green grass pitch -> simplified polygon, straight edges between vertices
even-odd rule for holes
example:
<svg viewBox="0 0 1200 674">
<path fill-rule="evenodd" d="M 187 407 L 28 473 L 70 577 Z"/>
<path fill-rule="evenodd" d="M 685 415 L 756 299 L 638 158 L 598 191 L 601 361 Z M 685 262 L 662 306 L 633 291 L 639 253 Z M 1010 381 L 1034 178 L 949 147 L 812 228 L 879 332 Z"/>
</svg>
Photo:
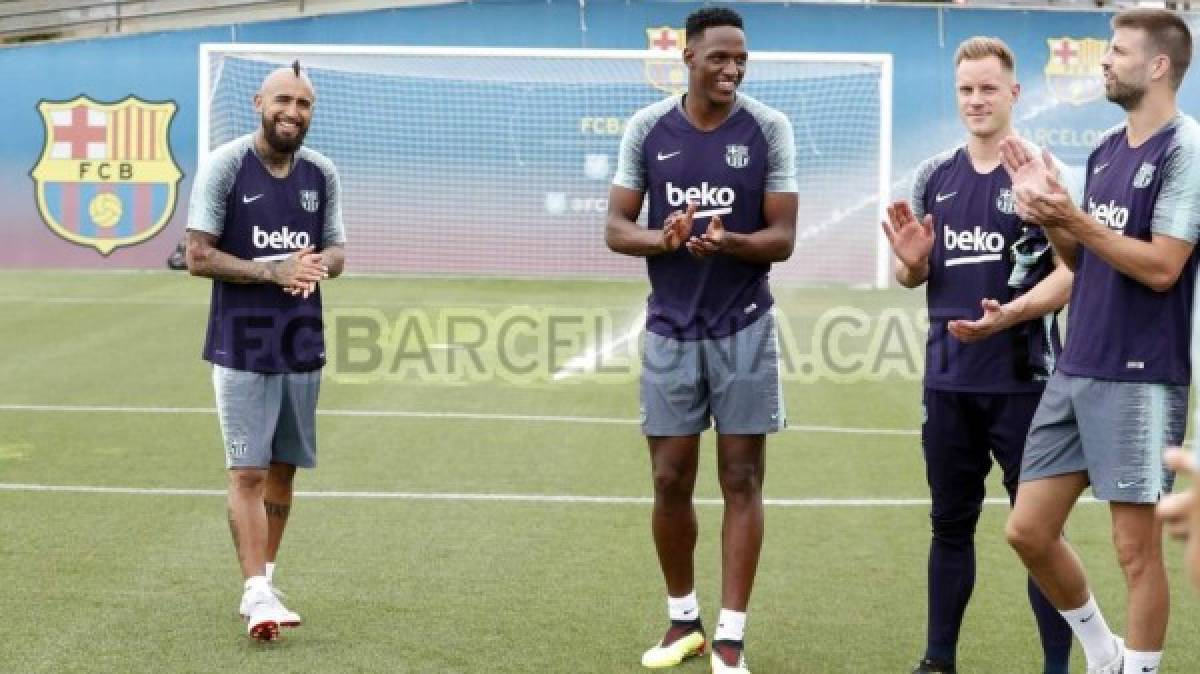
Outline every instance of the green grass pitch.
<svg viewBox="0 0 1200 674">
<path fill-rule="evenodd" d="M 608 371 L 562 370 L 571 356 L 587 351 L 594 319 L 617 340 L 628 333 L 647 292 L 645 283 L 497 281 L 351 277 L 325 285 L 326 312 L 349 321 L 345 340 L 331 339 L 319 424 L 321 466 L 298 476 L 298 489 L 319 494 L 298 497 L 280 561 L 279 584 L 307 623 L 272 645 L 251 643 L 235 613 L 240 585 L 223 512 L 224 469 L 208 368 L 200 359 L 209 283 L 180 274 L 0 271 L 0 382 L 0 672 L 639 672 L 638 657 L 665 628 L 663 590 L 649 534 L 649 462 L 637 425 L 637 389 L 621 345 L 599 358 Z M 919 444 L 921 292 L 782 288 L 775 292 L 788 329 L 789 378 L 784 382 L 791 429 L 768 440 L 767 538 L 750 612 L 747 655 L 755 673 L 906 673 L 922 652 L 928 516 Z M 960 671 L 1002 674 L 1040 671 L 1040 652 L 1018 561 L 1001 538 L 1006 507 L 992 503 L 979 523 L 977 584 L 960 645 Z M 1123 584 L 1109 543 L 1108 514 L 1102 505 L 1083 503 L 1068 527 L 1111 625 L 1124 632 Z M 701 535 L 697 556 L 698 596 L 710 627 L 717 611 L 719 507 L 711 436 L 705 439 L 698 489 Z M 1200 672 L 1200 601 L 1184 581 L 1178 545 L 1167 544 L 1174 606 L 1163 671 Z M 107 487 L 115 491 L 37 491 L 28 485 Z M 427 359 L 412 350 L 416 333 L 400 334 L 407 323 L 422 331 Z M 465 317 L 453 336 L 441 329 L 446 313 Z M 707 672 L 707 662 L 696 661 L 676 671 Z M 377 341 L 352 331 L 380 325 Z M 496 335 L 507 319 L 511 327 L 507 343 Z M 553 319 L 561 344 L 548 345 Z"/>
</svg>

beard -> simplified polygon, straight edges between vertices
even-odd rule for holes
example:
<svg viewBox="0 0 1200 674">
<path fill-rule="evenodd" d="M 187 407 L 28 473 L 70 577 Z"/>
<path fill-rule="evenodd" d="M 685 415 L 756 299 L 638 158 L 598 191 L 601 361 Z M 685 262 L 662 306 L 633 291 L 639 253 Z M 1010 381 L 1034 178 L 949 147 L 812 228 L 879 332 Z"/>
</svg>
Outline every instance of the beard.
<svg viewBox="0 0 1200 674">
<path fill-rule="evenodd" d="M 284 138 L 275 133 L 275 125 L 272 120 L 268 119 L 266 115 L 262 116 L 262 128 L 265 140 L 272 150 L 281 154 L 288 155 L 293 154 L 302 144 L 308 128 L 297 123 L 297 132 L 294 138 Z"/>
<path fill-rule="evenodd" d="M 1144 86 L 1140 86 L 1124 82 L 1114 78 L 1111 87 L 1106 86 L 1106 97 L 1109 101 L 1117 104 L 1127 111 L 1135 109 L 1140 103 L 1145 96 L 1146 90 Z"/>
</svg>

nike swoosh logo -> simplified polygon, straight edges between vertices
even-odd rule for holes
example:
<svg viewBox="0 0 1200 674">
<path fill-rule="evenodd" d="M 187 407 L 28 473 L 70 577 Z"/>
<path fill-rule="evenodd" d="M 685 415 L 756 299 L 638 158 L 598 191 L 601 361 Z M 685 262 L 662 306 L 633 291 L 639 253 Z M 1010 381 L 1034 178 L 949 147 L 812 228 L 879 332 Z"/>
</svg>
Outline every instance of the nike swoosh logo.
<svg viewBox="0 0 1200 674">
<path fill-rule="evenodd" d="M 1156 672 L 1158 668 L 1157 667 L 1151 668 L 1147 667 L 1143 667 L 1141 671 L 1144 673 L 1151 673 Z"/>
<path fill-rule="evenodd" d="M 935 199 L 936 202 L 940 203 L 955 196 L 958 192 L 952 192 L 944 195 L 940 193 L 936 194 Z"/>
<path fill-rule="evenodd" d="M 1103 171 L 1110 164 L 1107 162 L 1097 166 L 1093 170 L 1093 176 Z"/>
<path fill-rule="evenodd" d="M 1136 483 L 1136 481 L 1127 482 L 1117 481 L 1116 486 L 1120 489 L 1125 489 L 1134 486 Z"/>
<path fill-rule="evenodd" d="M 681 153 L 681 151 L 677 151 L 666 154 L 659 152 L 657 155 L 657 160 L 661 161 L 669 159 Z"/>
<path fill-rule="evenodd" d="M 1086 617 L 1081 619 L 1080 622 L 1083 623 L 1089 622 L 1095 615 L 1094 611 L 1093 613 Z"/>
<path fill-rule="evenodd" d="M 248 204 L 253 202 L 264 196 L 263 194 L 259 194 L 252 197 L 247 196 L 243 194 L 243 203 Z"/>
</svg>

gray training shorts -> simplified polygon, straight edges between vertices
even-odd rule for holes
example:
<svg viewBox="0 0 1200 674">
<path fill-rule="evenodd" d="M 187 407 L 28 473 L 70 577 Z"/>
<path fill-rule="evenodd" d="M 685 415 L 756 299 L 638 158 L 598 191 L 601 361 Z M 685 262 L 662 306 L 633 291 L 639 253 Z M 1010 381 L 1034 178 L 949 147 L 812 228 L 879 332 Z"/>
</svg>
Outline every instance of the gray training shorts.
<svg viewBox="0 0 1200 674">
<path fill-rule="evenodd" d="M 218 414 L 224 443 L 227 468 L 268 468 L 270 463 L 282 463 L 304 468 L 311 468 L 316 466 L 316 445 L 315 416 L 321 378 L 321 370 L 301 373 L 267 374 L 239 370 L 214 365 L 212 374 Z"/>
<path fill-rule="evenodd" d="M 1100 380 L 1055 372 L 1049 380 L 1031 425 L 1024 453 L 1021 476 L 1023 482 L 1076 472 L 1087 472 L 1096 499 L 1126 503 L 1154 503 L 1171 490 L 1174 476 L 1162 463 L 1164 448 L 1181 445 L 1185 435 L 1189 387 L 1167 384 Z"/>
<path fill-rule="evenodd" d="M 685 436 L 698 434 L 710 427 L 710 418 L 714 420 L 718 434 L 755 435 L 775 432 L 784 428 L 786 420 L 779 370 L 779 350 L 773 314 L 768 312 L 740 331 L 723 338 L 681 341 L 649 332 L 645 336 L 640 387 L 642 430 L 646 436 Z"/>
</svg>

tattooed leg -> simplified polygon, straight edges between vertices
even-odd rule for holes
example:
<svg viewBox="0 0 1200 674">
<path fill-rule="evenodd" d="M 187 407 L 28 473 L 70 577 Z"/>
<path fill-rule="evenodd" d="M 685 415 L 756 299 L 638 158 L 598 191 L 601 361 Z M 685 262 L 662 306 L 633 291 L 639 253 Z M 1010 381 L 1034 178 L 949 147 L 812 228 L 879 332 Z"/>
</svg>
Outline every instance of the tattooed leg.
<svg viewBox="0 0 1200 674">
<path fill-rule="evenodd" d="M 271 562 L 275 561 L 287 523 L 291 508 L 293 492 L 293 481 L 296 469 L 292 464 L 272 463 L 268 472 L 264 497 L 264 503 L 267 521 L 266 561 Z"/>
<path fill-rule="evenodd" d="M 242 553 L 238 531 L 237 522 L 231 505 L 227 505 L 227 511 L 228 523 L 231 536 L 235 549 L 240 567 L 244 562 L 244 557 Z"/>
</svg>

